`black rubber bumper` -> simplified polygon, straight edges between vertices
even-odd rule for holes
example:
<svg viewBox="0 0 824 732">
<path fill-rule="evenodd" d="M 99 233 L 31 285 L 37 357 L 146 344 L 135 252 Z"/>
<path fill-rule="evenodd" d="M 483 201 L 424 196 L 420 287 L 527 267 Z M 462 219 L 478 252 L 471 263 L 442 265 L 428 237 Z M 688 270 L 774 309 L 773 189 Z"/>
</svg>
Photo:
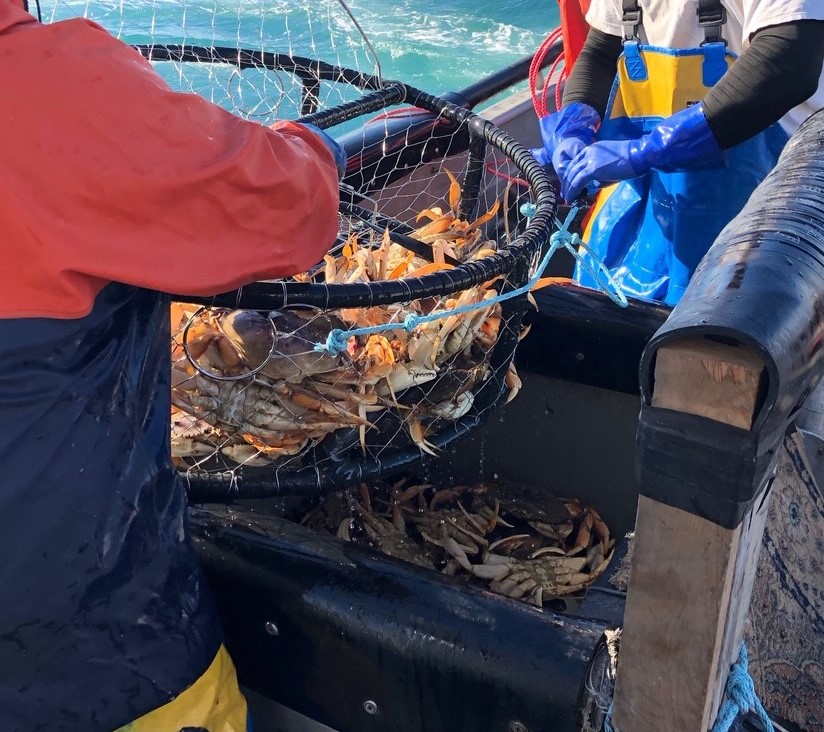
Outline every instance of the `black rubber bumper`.
<svg viewBox="0 0 824 732">
<path fill-rule="evenodd" d="M 744 209 L 722 232 L 699 266 L 681 301 L 644 351 L 640 371 L 643 404 L 639 432 L 638 475 L 642 494 L 702 516 L 728 528 L 735 527 L 769 482 L 784 434 L 799 406 L 819 381 L 822 373 L 822 335 L 824 331 L 824 112 L 810 118 L 789 141 L 775 169 L 757 189 Z M 767 385 L 751 431 L 735 428 L 703 418 L 651 407 L 653 379 L 657 350 L 670 342 L 699 335 L 749 347 L 764 359 Z"/>
<path fill-rule="evenodd" d="M 462 584 L 458 579 L 378 555 L 295 524 L 244 508 L 215 507 L 191 510 L 192 535 L 223 616 L 229 649 L 243 685 L 342 732 L 392 731 L 397 732 L 472 732 L 527 729 L 531 732 L 571 732 L 577 728 L 577 710 L 587 667 L 606 624 L 546 611 Z"/>
</svg>

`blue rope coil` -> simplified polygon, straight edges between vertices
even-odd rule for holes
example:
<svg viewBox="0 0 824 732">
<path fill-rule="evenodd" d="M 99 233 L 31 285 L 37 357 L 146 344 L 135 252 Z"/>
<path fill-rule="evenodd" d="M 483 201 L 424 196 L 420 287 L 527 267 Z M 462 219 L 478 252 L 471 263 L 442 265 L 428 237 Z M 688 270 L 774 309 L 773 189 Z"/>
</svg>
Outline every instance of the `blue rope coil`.
<svg viewBox="0 0 824 732">
<path fill-rule="evenodd" d="M 313 350 L 335 356 L 346 351 L 349 337 L 365 336 L 403 329 L 409 333 L 420 325 L 452 316 L 487 308 L 493 305 L 528 293 L 540 278 L 555 253 L 562 247 L 568 250 L 575 258 L 593 277 L 602 291 L 621 307 L 627 307 L 627 299 L 617 286 L 603 263 L 595 257 L 578 235 L 568 231 L 578 211 L 578 207 L 572 207 L 563 223 L 556 219 L 557 232 L 552 233 L 548 250 L 525 285 L 482 301 L 425 315 L 408 314 L 401 323 L 392 323 L 348 329 L 332 329 L 324 342 L 315 344 Z M 528 203 L 523 208 L 525 214 L 529 217 L 531 210 Z M 597 263 L 594 267 L 583 254 L 588 254 Z"/>
<path fill-rule="evenodd" d="M 754 712 L 758 717 L 764 732 L 774 732 L 774 727 L 766 711 L 756 693 L 753 681 L 748 671 L 748 655 L 746 646 L 742 643 L 739 659 L 732 667 L 726 685 L 724 703 L 710 732 L 729 732 L 738 715 Z"/>
<path fill-rule="evenodd" d="M 730 670 L 725 689 L 725 698 L 715 723 L 709 732 L 729 732 L 739 715 L 746 714 L 751 711 L 758 716 L 763 732 L 775 732 L 774 727 L 766 711 L 756 693 L 753 681 L 748 671 L 748 655 L 746 644 L 742 643 L 739 659 Z M 613 708 L 611 704 L 604 721 L 604 732 L 617 732 L 611 722 Z"/>
<path fill-rule="evenodd" d="M 613 709 L 613 705 L 611 704 L 605 716 L 604 723 L 604 732 L 617 732 L 613 727 L 611 721 Z"/>
</svg>

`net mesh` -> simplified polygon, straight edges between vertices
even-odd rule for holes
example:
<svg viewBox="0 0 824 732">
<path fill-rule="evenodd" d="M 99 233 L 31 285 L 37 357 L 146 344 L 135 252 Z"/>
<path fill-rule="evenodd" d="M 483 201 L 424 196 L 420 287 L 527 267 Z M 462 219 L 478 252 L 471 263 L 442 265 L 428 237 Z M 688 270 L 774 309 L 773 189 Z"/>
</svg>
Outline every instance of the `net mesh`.
<svg viewBox="0 0 824 732">
<path fill-rule="evenodd" d="M 524 297 L 498 303 L 499 296 L 525 283 L 549 215 L 529 225 L 521 204 L 538 201 L 534 184 L 543 174 L 528 155 L 492 125 L 422 92 L 382 80 L 380 64 L 347 7 L 339 2 L 163 2 L 44 2 L 42 8 L 45 23 L 79 15 L 94 20 L 125 41 L 138 46 L 175 90 L 200 94 L 236 114 L 257 122 L 302 118 L 334 131 L 351 162 L 341 187 L 340 232 L 323 263 L 284 282 L 258 283 L 226 296 L 198 302 L 174 302 L 171 309 L 172 399 L 172 456 L 191 486 L 217 488 L 213 496 L 258 488 L 262 494 L 333 490 L 361 479 L 390 475 L 425 454 L 436 455 L 446 444 L 480 424 L 507 393 L 514 394 L 519 384 L 511 359 L 520 334 Z"/>
<path fill-rule="evenodd" d="M 232 2 L 204 0 L 135 0 L 118 2 L 57 0 L 43 0 L 41 10 L 44 23 L 79 17 L 95 21 L 124 42 L 150 49 L 167 45 L 225 49 L 232 52 L 242 49 L 254 53 L 275 52 L 293 57 L 320 61 L 381 79 L 380 63 L 371 45 L 345 4 L 334 0 L 319 2 L 236 0 Z M 304 112 L 304 88 L 300 78 L 286 69 L 241 68 L 231 63 L 154 61 L 155 68 L 175 90 L 198 94 L 242 117 L 267 124 L 279 119 L 294 119 Z M 357 97 L 359 91 L 341 79 L 325 80 L 312 90 L 312 99 L 319 108 L 330 108 Z"/>
<path fill-rule="evenodd" d="M 514 395 L 518 377 L 508 359 L 520 334 L 519 319 L 493 300 L 502 290 L 524 283 L 507 273 L 469 287 L 381 305 L 329 308 L 298 304 L 270 312 L 175 303 L 172 308 L 173 410 L 172 449 L 179 468 L 192 477 L 208 473 L 266 481 L 287 484 L 296 470 L 316 470 L 320 485 L 341 465 L 367 459 L 386 468 L 401 449 L 437 456 L 439 449 L 430 439 L 466 417 L 477 422 L 493 407 L 504 382 Z M 364 284 L 396 281 L 401 284 L 431 272 L 451 273 L 459 262 L 483 261 L 498 250 L 500 200 L 516 194 L 502 189 L 499 199 L 488 189 L 480 199 L 490 204 L 471 222 L 460 217 L 459 183 L 448 168 L 438 169 L 447 186 L 443 202 L 428 209 L 407 236 L 426 244 L 431 256 L 424 258 L 393 240 L 392 232 L 366 215 L 378 201 L 361 199 L 359 216 L 342 214 L 339 241 L 319 267 L 295 277 L 294 282 Z M 343 331 L 340 354 L 323 351 L 333 330 Z M 427 198 L 426 192 L 393 197 L 396 207 L 405 197 L 413 206 Z M 349 335 L 352 331 L 376 326 L 392 328 L 381 332 Z M 410 328 L 409 318 L 434 318 Z M 475 305 L 474 311 L 451 314 L 456 308 Z M 506 343 L 496 362 L 493 357 L 497 344 Z"/>
</svg>

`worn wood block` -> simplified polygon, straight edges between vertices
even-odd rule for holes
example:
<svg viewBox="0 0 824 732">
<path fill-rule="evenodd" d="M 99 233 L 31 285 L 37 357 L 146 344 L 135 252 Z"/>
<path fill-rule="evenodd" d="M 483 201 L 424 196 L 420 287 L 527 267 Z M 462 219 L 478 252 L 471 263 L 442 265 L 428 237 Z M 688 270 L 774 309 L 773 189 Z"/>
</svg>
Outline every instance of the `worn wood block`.
<svg viewBox="0 0 824 732">
<path fill-rule="evenodd" d="M 727 530 L 701 518 L 642 496 L 639 500 L 635 544 L 614 700 L 614 723 L 619 732 L 642 732 L 646 730 L 667 730 L 671 732 L 706 732 L 716 717 L 730 665 L 737 660 L 757 562 L 759 544 L 767 509 L 766 502 L 734 530 Z"/>
<path fill-rule="evenodd" d="M 633 563 L 631 572 L 614 701 L 614 724 L 622 732 L 645 732 L 662 729 L 671 732 L 706 732 L 716 718 L 730 666 L 738 658 L 767 511 L 767 500 L 757 501 L 738 527 L 729 530 L 700 517 L 642 496 L 639 500 Z M 764 384 L 764 365 L 758 354 L 749 349 L 693 337 L 662 347 L 657 354 L 652 405 L 697 415 L 746 429 L 752 426 Z"/>
<path fill-rule="evenodd" d="M 702 338 L 691 338 L 660 348 L 656 356 L 655 381 L 651 405 L 702 416 L 750 430 L 761 393 L 764 365 L 759 355 L 747 348 L 719 343 Z"/>
</svg>

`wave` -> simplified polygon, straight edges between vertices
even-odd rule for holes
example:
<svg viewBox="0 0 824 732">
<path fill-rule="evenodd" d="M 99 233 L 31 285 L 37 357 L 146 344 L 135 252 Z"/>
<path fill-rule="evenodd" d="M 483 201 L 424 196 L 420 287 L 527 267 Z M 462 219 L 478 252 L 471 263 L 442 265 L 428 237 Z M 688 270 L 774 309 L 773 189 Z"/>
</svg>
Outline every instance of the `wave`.
<svg viewBox="0 0 824 732">
<path fill-rule="evenodd" d="M 403 79 L 430 91 L 459 88 L 483 75 L 536 50 L 543 38 L 557 23 L 557 10 L 552 3 L 536 3 L 532 0 L 439 0 L 398 0 L 390 4 L 383 0 L 346 0 L 376 52 L 384 77 Z M 331 0 L 42 0 L 44 19 L 51 20 L 82 15 L 92 18 L 128 42 L 173 42 L 241 46 L 319 58 L 373 74 L 378 65 L 339 1 Z"/>
</svg>

